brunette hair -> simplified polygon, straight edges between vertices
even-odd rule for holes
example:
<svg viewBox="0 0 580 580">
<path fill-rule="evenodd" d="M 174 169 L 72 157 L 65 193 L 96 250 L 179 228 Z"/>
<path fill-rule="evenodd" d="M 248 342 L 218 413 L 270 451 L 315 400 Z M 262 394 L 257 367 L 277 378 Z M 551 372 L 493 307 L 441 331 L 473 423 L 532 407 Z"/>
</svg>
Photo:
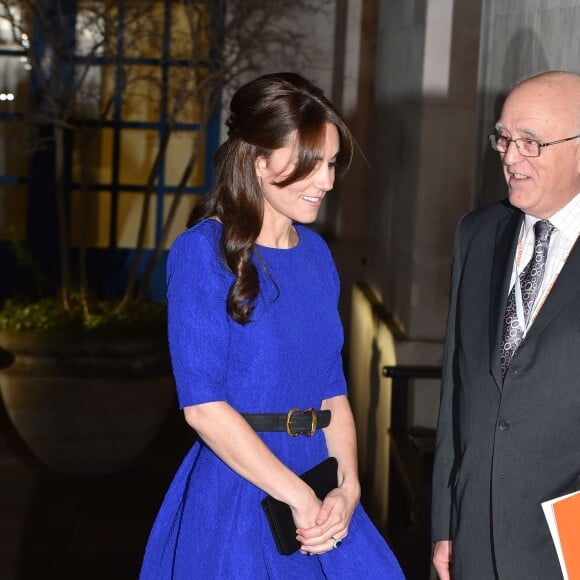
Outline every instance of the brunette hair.
<svg viewBox="0 0 580 580">
<path fill-rule="evenodd" d="M 335 124 L 338 132 L 340 148 L 336 164 L 346 169 L 350 165 L 353 151 L 353 140 L 350 132 L 341 116 L 320 89 L 296 73 L 275 73 L 262 76 L 242 86 L 233 96 L 227 121 L 228 138 L 218 149 L 214 157 L 215 182 L 208 195 L 192 212 L 188 226 L 206 218 L 218 218 L 223 226 L 222 250 L 226 265 L 235 277 L 227 298 L 227 313 L 237 322 L 243 324 L 250 322 L 255 300 L 259 292 L 259 280 L 257 271 L 251 259 L 263 220 L 263 198 L 255 167 L 257 157 L 269 158 L 273 151 L 287 145 L 291 134 L 295 131 L 298 154 L 297 164 L 289 175 L 275 184 L 281 188 L 306 177 L 314 170 L 323 150 L 327 123 Z"/>
</svg>

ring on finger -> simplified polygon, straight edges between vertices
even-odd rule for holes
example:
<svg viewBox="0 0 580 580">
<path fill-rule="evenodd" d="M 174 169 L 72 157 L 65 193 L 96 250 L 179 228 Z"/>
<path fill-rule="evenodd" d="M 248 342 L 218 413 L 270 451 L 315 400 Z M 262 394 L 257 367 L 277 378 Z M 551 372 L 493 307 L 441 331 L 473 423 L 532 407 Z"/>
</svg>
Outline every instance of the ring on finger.
<svg viewBox="0 0 580 580">
<path fill-rule="evenodd" d="M 333 542 L 333 549 L 339 548 L 345 538 L 338 539 L 333 536 L 332 536 L 331 539 Z"/>
</svg>

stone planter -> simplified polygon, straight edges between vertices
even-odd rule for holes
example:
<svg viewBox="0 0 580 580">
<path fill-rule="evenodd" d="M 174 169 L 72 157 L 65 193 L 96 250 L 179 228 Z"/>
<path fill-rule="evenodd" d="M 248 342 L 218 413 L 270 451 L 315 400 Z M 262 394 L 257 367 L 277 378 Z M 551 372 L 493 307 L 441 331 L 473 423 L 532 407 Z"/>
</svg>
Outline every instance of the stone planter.
<svg viewBox="0 0 580 580">
<path fill-rule="evenodd" d="M 0 388 L 7 412 L 21 437 L 43 464 L 60 473 L 97 474 L 117 472 L 128 466 L 145 448 L 159 431 L 175 399 L 175 391 L 169 365 L 165 339 L 123 336 L 91 337 L 88 333 L 39 335 L 31 333 L 0 332 L 0 346 L 11 354 L 0 373 Z"/>
</svg>

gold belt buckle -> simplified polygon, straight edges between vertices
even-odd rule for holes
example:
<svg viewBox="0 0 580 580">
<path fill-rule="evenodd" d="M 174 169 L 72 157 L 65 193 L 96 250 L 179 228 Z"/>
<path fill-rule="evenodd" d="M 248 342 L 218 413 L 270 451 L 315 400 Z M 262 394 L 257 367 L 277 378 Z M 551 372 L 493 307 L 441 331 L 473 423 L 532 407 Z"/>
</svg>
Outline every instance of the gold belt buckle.
<svg viewBox="0 0 580 580">
<path fill-rule="evenodd" d="M 312 437 L 317 428 L 317 419 L 318 419 L 316 411 L 312 408 L 302 411 L 297 408 L 293 408 L 288 412 L 286 420 L 286 430 L 288 435 L 294 437 L 302 434 Z M 296 412 L 310 413 L 311 417 L 311 424 L 310 431 L 301 433 L 295 433 L 292 429 L 291 421 L 293 416 Z"/>
</svg>

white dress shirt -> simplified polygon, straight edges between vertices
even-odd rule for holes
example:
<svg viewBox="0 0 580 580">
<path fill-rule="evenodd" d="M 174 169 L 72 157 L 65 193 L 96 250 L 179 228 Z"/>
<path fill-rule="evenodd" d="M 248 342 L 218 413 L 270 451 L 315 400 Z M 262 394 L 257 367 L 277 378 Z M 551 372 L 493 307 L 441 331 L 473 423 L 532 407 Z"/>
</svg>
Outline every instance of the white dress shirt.
<svg viewBox="0 0 580 580">
<path fill-rule="evenodd" d="M 554 284 L 580 233 L 580 192 L 563 208 L 551 216 L 548 221 L 555 227 L 551 235 L 544 275 L 538 296 L 532 310 L 528 325 L 529 328 Z M 514 284 L 517 275 L 521 274 L 526 265 L 532 257 L 535 239 L 533 227 L 539 219 L 526 213 L 522 226 L 510 284 L 510 291 Z"/>
</svg>

